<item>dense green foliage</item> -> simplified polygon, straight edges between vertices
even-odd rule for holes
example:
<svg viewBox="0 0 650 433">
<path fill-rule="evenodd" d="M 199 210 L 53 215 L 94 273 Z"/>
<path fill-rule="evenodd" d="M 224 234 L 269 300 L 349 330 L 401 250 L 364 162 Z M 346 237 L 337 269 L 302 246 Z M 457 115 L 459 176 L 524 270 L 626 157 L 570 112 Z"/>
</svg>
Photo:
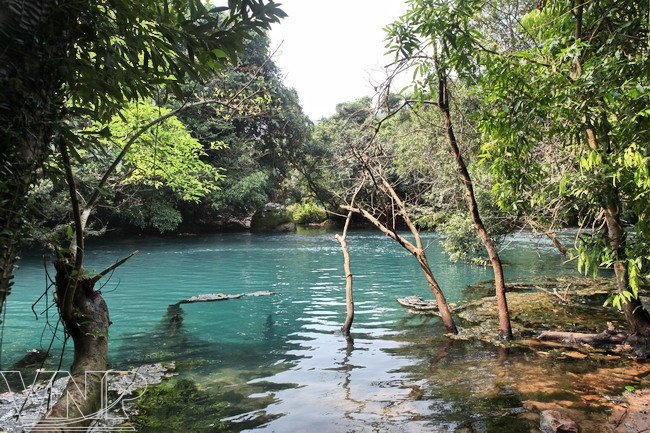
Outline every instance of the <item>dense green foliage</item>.
<svg viewBox="0 0 650 433">
<path fill-rule="evenodd" d="M 4 2 L 0 30 L 0 122 L 0 257 L 0 311 L 10 290 L 13 270 L 30 212 L 29 192 L 42 166 L 50 160 L 55 149 L 75 157 L 81 149 L 93 148 L 97 141 L 87 136 L 82 140 L 71 131 L 78 130 L 77 119 L 86 118 L 92 121 L 107 122 L 128 103 L 160 96 L 160 91 L 183 98 L 181 86 L 188 78 L 205 79 L 234 59 L 243 47 L 243 40 L 255 32 L 260 32 L 285 15 L 274 3 L 255 0 L 233 0 L 225 7 L 212 7 L 195 0 L 179 0 L 158 2 L 64 1 L 42 0 L 31 2 L 9 0 Z"/>
<path fill-rule="evenodd" d="M 585 232 L 577 252 L 580 267 L 592 269 L 605 265 L 612 266 L 616 272 L 618 289 L 610 301 L 624 310 L 632 331 L 647 335 L 650 331 L 650 317 L 637 300 L 639 287 L 648 270 L 648 159 L 646 145 L 650 131 L 648 115 L 648 4 L 635 2 L 591 1 L 586 2 L 550 1 L 522 10 L 512 8 L 519 23 L 507 38 L 498 37 L 493 20 L 499 19 L 502 4 L 515 4 L 510 2 L 487 3 L 475 1 L 411 0 L 408 14 L 390 28 L 392 49 L 415 60 L 411 65 L 422 79 L 415 85 L 417 100 L 426 99 L 426 92 L 440 85 L 440 76 L 426 75 L 428 62 L 436 61 L 436 71 L 443 70 L 445 79 L 460 83 L 481 98 L 473 118 L 474 125 L 482 134 L 481 157 L 493 175 L 495 200 L 504 210 L 516 216 L 558 225 L 572 217 Z M 420 35 L 437 35 L 429 39 Z"/>
<path fill-rule="evenodd" d="M 293 222 L 297 224 L 318 224 L 323 222 L 327 218 L 327 214 L 323 208 L 312 202 L 302 204 L 296 203 L 289 205 L 287 209 L 291 214 Z"/>
<path fill-rule="evenodd" d="M 292 192 L 287 183 L 291 176 L 291 171 L 301 159 L 311 123 L 302 111 L 295 90 L 287 88 L 283 83 L 281 74 L 271 57 L 268 37 L 256 36 L 246 43 L 245 49 L 238 66 L 226 69 L 207 83 L 202 91 L 211 94 L 217 92 L 227 95 L 234 95 L 237 103 L 237 111 L 224 114 L 223 109 L 212 105 L 186 110 L 180 116 L 194 134 L 206 147 L 215 141 L 224 144 L 223 148 L 208 152 L 206 161 L 215 166 L 223 168 L 225 176 L 220 189 L 211 193 L 197 206 L 187 206 L 183 212 L 196 223 L 225 222 L 229 220 L 244 220 L 266 203 L 273 201 L 285 204 L 290 201 Z"/>
<path fill-rule="evenodd" d="M 649 261 L 648 196 L 650 177 L 647 143 L 650 137 L 648 37 L 648 3 L 595 1 L 582 4 L 553 2 L 524 16 L 522 22 L 529 48 L 507 56 L 488 56 L 485 62 L 488 66 L 481 86 L 487 89 L 485 119 L 482 126 L 488 140 L 483 150 L 498 178 L 495 190 L 505 206 L 539 209 L 561 197 L 567 207 L 574 205 L 582 226 L 603 226 L 584 238 L 579 251 L 579 265 L 586 269 L 595 269 L 599 266 L 621 264 L 625 270 L 619 276 L 622 285 L 611 301 L 619 306 L 637 296 L 642 276 L 648 272 Z M 545 183 L 551 187 L 540 188 Z"/>
<path fill-rule="evenodd" d="M 308 133 L 309 124 L 301 110 L 294 92 L 284 87 L 268 50 L 268 37 L 256 36 L 246 43 L 240 65 L 223 69 L 196 92 L 198 83 L 188 84 L 185 91 L 192 96 L 188 101 L 165 100 L 173 109 L 142 102 L 130 104 L 108 123 L 79 120 L 74 137 L 80 140 L 91 137 L 94 144 L 86 150 L 78 150 L 77 183 L 88 191 L 99 184 L 116 159 L 122 158 L 110 174 L 109 181 L 102 186 L 103 201 L 94 214 L 95 229 L 116 229 L 170 231 L 181 229 L 218 229 L 231 221 L 243 221 L 269 201 L 285 201 L 287 192 L 282 193 L 282 184 L 289 176 L 294 159 L 282 157 L 283 152 L 298 153 L 303 142 L 299 139 Z M 70 219 L 68 211 L 61 212 L 65 207 L 67 187 L 56 181 L 59 163 L 49 165 L 47 171 L 54 181 L 42 182 L 34 193 L 53 196 L 50 200 L 36 202 L 47 226 L 57 226 L 59 232 Z M 38 238 L 52 237 L 52 231 L 40 228 Z M 292 131 L 287 138 L 282 131 Z M 248 60 L 257 64 L 243 64 Z"/>
</svg>

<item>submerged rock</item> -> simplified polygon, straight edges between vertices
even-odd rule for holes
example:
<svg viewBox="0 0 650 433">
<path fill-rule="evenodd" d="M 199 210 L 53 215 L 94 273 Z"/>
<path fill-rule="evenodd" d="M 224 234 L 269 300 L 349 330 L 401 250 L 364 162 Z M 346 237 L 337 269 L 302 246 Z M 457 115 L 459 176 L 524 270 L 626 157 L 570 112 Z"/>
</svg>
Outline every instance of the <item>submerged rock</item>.
<svg viewBox="0 0 650 433">
<path fill-rule="evenodd" d="M 170 377 L 176 366 L 172 363 L 163 364 L 157 363 L 141 366 L 127 372 L 115 372 L 111 371 L 106 373 L 108 401 L 103 402 L 102 411 L 91 415 L 96 420 L 88 431 L 92 432 L 111 431 L 119 431 L 115 427 L 128 422 L 132 409 L 138 398 L 148 386 L 158 384 L 166 377 Z M 62 395 L 70 376 L 53 372 L 44 372 L 40 375 L 45 379 L 35 384 L 17 384 L 9 390 L 0 394 L 0 428 L 3 433 L 23 432 L 31 429 L 51 406 Z"/>
</svg>

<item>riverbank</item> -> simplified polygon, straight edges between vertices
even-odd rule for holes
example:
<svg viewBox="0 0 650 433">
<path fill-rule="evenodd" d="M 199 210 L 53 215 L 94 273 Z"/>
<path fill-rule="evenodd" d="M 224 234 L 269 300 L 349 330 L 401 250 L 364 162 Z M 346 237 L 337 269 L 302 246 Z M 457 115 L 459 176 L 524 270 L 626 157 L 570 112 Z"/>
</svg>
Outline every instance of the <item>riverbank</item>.
<svg viewBox="0 0 650 433">
<path fill-rule="evenodd" d="M 533 354 L 546 362 L 534 362 L 509 369 L 511 376 L 509 391 L 519 394 L 526 411 L 518 416 L 539 425 L 541 412 L 551 410 L 557 411 L 576 422 L 580 432 L 599 433 L 638 433 L 650 431 L 650 364 L 647 351 L 624 345 L 593 346 L 538 341 L 537 336 L 544 331 L 599 333 L 608 328 L 608 324 L 623 332 L 626 325 L 622 312 L 602 305 L 613 288 L 611 279 L 579 279 L 557 278 L 511 285 L 514 289 L 523 291 L 507 294 L 515 341 L 505 342 L 498 338 L 498 318 L 493 299 L 488 297 L 478 304 L 464 310 L 459 315 L 462 320 L 461 333 L 453 338 L 465 340 L 480 339 L 504 347 L 525 346 L 532 349 Z"/>
</svg>

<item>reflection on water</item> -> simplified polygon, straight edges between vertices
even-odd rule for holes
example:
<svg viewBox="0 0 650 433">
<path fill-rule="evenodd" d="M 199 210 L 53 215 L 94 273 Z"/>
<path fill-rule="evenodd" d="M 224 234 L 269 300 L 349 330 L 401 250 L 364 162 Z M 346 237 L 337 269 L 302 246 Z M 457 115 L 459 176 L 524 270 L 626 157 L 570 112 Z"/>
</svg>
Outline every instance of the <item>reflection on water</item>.
<svg viewBox="0 0 650 433">
<path fill-rule="evenodd" d="M 482 342 L 451 341 L 443 337 L 444 329 L 437 320 L 413 317 L 395 303 L 395 298 L 415 294 L 430 298 L 429 290 L 414 259 L 382 234 L 359 232 L 348 235 L 356 305 L 353 346 L 337 332 L 345 317 L 345 284 L 340 247 L 331 233 L 270 235 L 233 234 L 191 238 L 106 241 L 88 245 L 87 262 L 100 269 L 138 249 L 140 253 L 120 268 L 102 289 L 111 310 L 111 368 L 122 369 L 144 363 L 175 360 L 181 388 L 203 396 L 191 404 L 207 407 L 202 417 L 188 409 L 186 418 L 179 421 L 187 431 L 217 431 L 221 421 L 230 423 L 230 431 L 315 432 L 530 431 L 530 422 L 519 417 L 525 397 L 517 388 L 519 366 L 548 362 L 531 351 L 506 352 Z M 3 340 L 2 364 L 9 366 L 34 346 L 48 346 L 51 335 L 50 329 L 34 319 L 29 307 L 44 288 L 39 256 L 27 253 L 17 274 L 14 294 L 10 297 Z M 548 244 L 522 236 L 515 238 L 504 255 L 511 264 L 505 269 L 509 277 L 521 279 L 542 274 L 574 274 Z M 471 296 L 463 290 L 467 285 L 491 278 L 491 269 L 448 262 L 435 242 L 428 253 L 436 277 L 452 302 Z M 175 305 L 179 300 L 203 293 L 239 294 L 266 290 L 276 293 L 272 296 L 239 298 L 225 301 Z M 157 411 L 155 416 L 183 417 L 179 413 L 164 415 Z M 176 429 L 170 417 L 169 431 Z"/>
</svg>

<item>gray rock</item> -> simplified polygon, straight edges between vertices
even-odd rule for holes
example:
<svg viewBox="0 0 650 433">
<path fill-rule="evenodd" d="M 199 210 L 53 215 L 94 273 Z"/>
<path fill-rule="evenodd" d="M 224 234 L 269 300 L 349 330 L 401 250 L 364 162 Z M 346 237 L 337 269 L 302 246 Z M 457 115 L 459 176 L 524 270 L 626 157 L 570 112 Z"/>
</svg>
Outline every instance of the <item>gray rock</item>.
<svg viewBox="0 0 650 433">
<path fill-rule="evenodd" d="M 578 425 L 572 420 L 556 410 L 543 410 L 540 415 L 540 431 L 543 433 L 579 433 Z"/>
</svg>

